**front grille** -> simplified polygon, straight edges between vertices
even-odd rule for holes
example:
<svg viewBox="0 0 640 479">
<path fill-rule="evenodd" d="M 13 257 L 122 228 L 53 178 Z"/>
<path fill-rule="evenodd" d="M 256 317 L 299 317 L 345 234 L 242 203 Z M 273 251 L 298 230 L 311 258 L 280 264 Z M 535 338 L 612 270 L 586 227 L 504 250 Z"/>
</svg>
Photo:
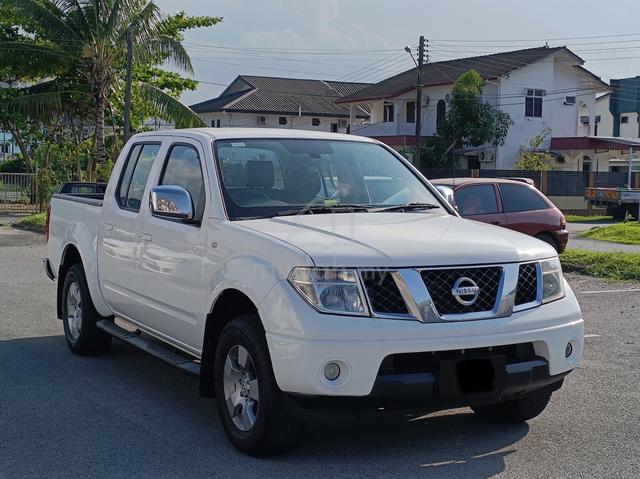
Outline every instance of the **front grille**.
<svg viewBox="0 0 640 479">
<path fill-rule="evenodd" d="M 528 263 L 519 265 L 519 270 L 515 301 L 516 306 L 536 301 L 537 297 L 537 268 L 535 263 Z"/>
<path fill-rule="evenodd" d="M 373 312 L 379 314 L 408 314 L 408 310 L 404 300 L 392 276 L 391 272 L 387 271 L 362 271 L 362 278 Z"/>
<path fill-rule="evenodd" d="M 491 311 L 496 303 L 500 283 L 503 271 L 500 267 L 477 267 L 475 268 L 441 269 L 425 270 L 421 271 L 421 275 L 437 310 L 440 315 L 460 314 Z M 463 276 L 474 281 L 480 289 L 477 297 L 474 303 L 467 306 L 458 302 L 452 293 L 455 282 Z"/>
</svg>

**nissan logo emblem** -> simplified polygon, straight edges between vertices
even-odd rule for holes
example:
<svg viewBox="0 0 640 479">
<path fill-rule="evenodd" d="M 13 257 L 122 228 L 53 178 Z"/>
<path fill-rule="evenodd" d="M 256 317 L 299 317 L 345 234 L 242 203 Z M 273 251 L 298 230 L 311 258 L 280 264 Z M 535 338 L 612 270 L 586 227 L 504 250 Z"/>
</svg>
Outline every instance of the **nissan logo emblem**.
<svg viewBox="0 0 640 479">
<path fill-rule="evenodd" d="M 480 289 L 475 281 L 467 277 L 459 277 L 454 284 L 451 293 L 459 304 L 466 306 L 470 306 L 474 304 L 478 297 Z"/>
</svg>

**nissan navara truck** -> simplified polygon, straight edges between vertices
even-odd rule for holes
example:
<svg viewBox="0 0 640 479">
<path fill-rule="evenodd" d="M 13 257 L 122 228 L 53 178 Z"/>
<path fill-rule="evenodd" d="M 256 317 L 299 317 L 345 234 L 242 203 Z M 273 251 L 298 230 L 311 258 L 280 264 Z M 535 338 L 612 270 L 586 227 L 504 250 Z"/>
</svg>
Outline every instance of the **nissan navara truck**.
<svg viewBox="0 0 640 479">
<path fill-rule="evenodd" d="M 461 218 L 440 193 L 403 157 L 379 141 L 353 135 L 288 130 L 222 128 L 152 132 L 134 135 L 121 152 L 104 193 L 55 194 L 47 215 L 48 257 L 43 260 L 47 275 L 57 283 L 57 317 L 62 320 L 67 346 L 78 355 L 105 354 L 115 336 L 199 377 L 199 394 L 215 398 L 220 420 L 231 443 L 246 454 L 261 456 L 277 453 L 291 443 L 300 420 L 412 411 L 424 412 L 466 406 L 487 420 L 526 421 L 541 414 L 567 374 L 579 364 L 583 348 L 583 318 L 574 294 L 563 277 L 557 253 L 550 245 L 520 233 Z"/>
</svg>

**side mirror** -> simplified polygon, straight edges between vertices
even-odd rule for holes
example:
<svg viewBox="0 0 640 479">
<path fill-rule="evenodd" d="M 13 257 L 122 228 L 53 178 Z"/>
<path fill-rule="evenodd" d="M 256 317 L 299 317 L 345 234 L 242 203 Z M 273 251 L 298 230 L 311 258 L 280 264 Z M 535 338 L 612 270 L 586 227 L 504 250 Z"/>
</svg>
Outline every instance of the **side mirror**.
<svg viewBox="0 0 640 479">
<path fill-rule="evenodd" d="M 178 186 L 166 186 L 156 186 L 152 188 L 150 196 L 150 209 L 153 216 L 170 219 L 176 219 L 186 221 L 194 219 L 194 208 L 192 199 L 190 193 L 182 187 Z"/>
<path fill-rule="evenodd" d="M 435 185 L 436 188 L 443 198 L 455 209 L 456 209 L 454 193 L 453 189 L 447 186 L 443 185 Z"/>
</svg>

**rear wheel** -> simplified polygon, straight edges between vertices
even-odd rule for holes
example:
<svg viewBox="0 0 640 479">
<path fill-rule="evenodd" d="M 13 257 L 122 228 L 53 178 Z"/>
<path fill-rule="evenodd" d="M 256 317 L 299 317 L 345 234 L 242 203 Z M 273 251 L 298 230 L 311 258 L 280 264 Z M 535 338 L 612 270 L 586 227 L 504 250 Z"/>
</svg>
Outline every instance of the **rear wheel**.
<svg viewBox="0 0 640 479">
<path fill-rule="evenodd" d="M 536 238 L 540 240 L 545 242 L 550 245 L 558 252 L 560 252 L 558 244 L 554 238 L 550 235 L 546 233 L 544 233 L 536 236 Z"/>
<path fill-rule="evenodd" d="M 82 265 L 78 263 L 70 267 L 64 280 L 62 299 L 63 322 L 66 342 L 73 353 L 84 355 L 100 355 L 106 353 L 111 343 L 111 336 L 98 328 L 95 323 L 99 320 L 106 319 L 97 312 L 91 299 Z"/>
<path fill-rule="evenodd" d="M 551 392 L 532 394 L 522 398 L 498 403 L 478 406 L 471 406 L 474 413 L 485 419 L 496 422 L 523 422 L 536 417 L 542 413 L 547 406 L 551 398 Z"/>
<path fill-rule="evenodd" d="M 217 407 L 226 434 L 232 444 L 241 451 L 253 456 L 268 456 L 282 451 L 290 445 L 295 436 L 293 424 L 284 411 L 283 396 L 276 383 L 272 369 L 264 334 L 259 328 L 259 319 L 254 315 L 247 315 L 235 319 L 225 326 L 221 334 L 214 360 L 214 375 Z"/>
</svg>

